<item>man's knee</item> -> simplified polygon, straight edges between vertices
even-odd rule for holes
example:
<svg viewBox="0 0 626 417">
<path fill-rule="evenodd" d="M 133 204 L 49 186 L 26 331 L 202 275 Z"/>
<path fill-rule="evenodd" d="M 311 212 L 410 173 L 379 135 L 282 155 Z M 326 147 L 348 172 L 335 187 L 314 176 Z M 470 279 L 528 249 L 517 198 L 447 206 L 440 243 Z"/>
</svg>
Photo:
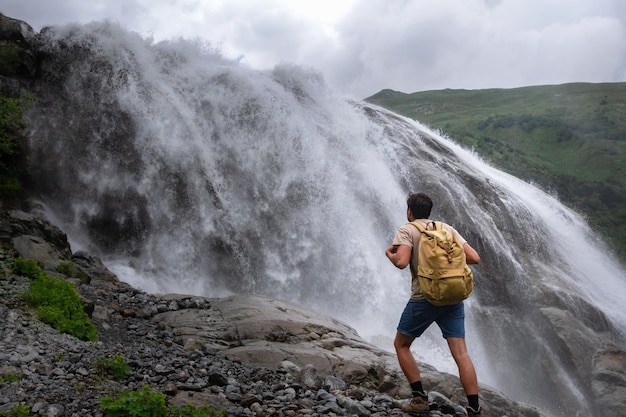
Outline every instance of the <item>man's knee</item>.
<svg viewBox="0 0 626 417">
<path fill-rule="evenodd" d="M 471 364 L 472 362 L 468 352 L 464 350 L 464 352 L 457 353 L 452 355 L 456 363 L 460 366 L 464 365 L 465 364 Z"/>
<path fill-rule="evenodd" d="M 453 338 L 451 337 L 446 339 L 451 353 L 454 356 L 460 356 L 464 354 L 467 354 L 467 349 L 466 345 L 465 340 L 464 338 Z"/>
<path fill-rule="evenodd" d="M 394 340 L 394 347 L 396 351 L 397 352 L 403 350 L 410 349 L 410 347 L 413 341 L 414 341 L 414 337 L 407 336 L 402 334 L 398 332 Z"/>
</svg>

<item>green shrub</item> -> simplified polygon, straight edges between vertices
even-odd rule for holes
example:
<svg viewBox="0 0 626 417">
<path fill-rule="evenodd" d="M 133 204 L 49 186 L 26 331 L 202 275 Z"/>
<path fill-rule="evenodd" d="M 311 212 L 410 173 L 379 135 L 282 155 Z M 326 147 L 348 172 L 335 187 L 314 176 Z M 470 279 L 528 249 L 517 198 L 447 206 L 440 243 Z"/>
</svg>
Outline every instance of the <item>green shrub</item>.
<svg viewBox="0 0 626 417">
<path fill-rule="evenodd" d="M 13 273 L 19 275 L 34 279 L 43 272 L 42 270 L 43 264 L 36 260 L 30 260 L 24 259 L 20 257 L 15 259 L 13 263 Z"/>
<path fill-rule="evenodd" d="M 69 277 L 73 276 L 75 272 L 75 268 L 73 263 L 71 262 L 62 262 L 57 266 L 56 271 Z"/>
<path fill-rule="evenodd" d="M 47 275 L 36 261 L 18 258 L 14 262 L 13 268 L 14 272 L 28 277 L 32 279 L 29 289 L 24 295 L 24 299 L 35 308 L 38 318 L 45 323 L 49 324 L 61 332 L 66 333 L 87 341 L 95 341 L 97 336 L 97 331 L 84 309 L 78 292 L 73 284 L 65 280 Z"/>
<path fill-rule="evenodd" d="M 131 369 L 126 363 L 124 357 L 118 354 L 107 358 L 103 358 L 99 359 L 96 363 L 96 368 L 101 376 L 104 376 L 104 374 L 110 374 L 116 379 L 120 381 L 126 379 L 127 374 Z"/>
<path fill-rule="evenodd" d="M 115 398 L 108 396 L 101 398 L 101 402 L 100 407 L 103 411 L 105 417 L 167 417 L 167 409 L 164 394 L 153 391 L 147 384 L 142 390 L 125 392 Z"/>
<path fill-rule="evenodd" d="M 82 271 L 76 268 L 73 262 L 62 262 L 57 266 L 56 271 L 58 272 L 72 278 L 77 278 L 83 283 L 89 283 L 90 279 L 88 275 Z"/>
<path fill-rule="evenodd" d="M 18 405 L 9 411 L 5 412 L 0 411 L 0 417 L 26 417 L 30 416 L 30 407 L 26 405 Z"/>
<path fill-rule="evenodd" d="M 182 407 L 171 406 L 167 407 L 164 394 L 153 391 L 150 387 L 146 385 L 141 390 L 125 392 L 116 397 L 108 396 L 101 398 L 100 408 L 104 411 L 104 417 L 226 417 L 226 410 L 218 411 L 208 406 L 198 407 L 188 404 Z"/>
<path fill-rule="evenodd" d="M 5 375 L 0 375 L 0 383 L 2 383 L 9 382 L 7 383 L 17 382 L 21 377 L 21 375 L 9 374 Z"/>
</svg>

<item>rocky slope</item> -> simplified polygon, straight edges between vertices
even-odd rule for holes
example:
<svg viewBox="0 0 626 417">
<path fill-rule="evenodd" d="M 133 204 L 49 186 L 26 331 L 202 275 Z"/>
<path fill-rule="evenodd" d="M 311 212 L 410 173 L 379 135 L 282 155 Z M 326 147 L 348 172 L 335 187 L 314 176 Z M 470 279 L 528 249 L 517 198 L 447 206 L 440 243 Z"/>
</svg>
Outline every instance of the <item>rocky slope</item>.
<svg viewBox="0 0 626 417">
<path fill-rule="evenodd" d="M 393 354 L 378 349 L 362 340 L 352 328 L 330 317 L 310 312 L 284 302 L 251 295 L 239 295 L 221 299 L 181 295 L 150 295 L 119 281 L 97 258 L 81 252 L 72 253 L 64 233 L 46 221 L 21 211 L 8 211 L 0 216 L 1 273 L 0 323 L 0 412 L 6 412 L 21 404 L 27 404 L 33 414 L 52 416 L 101 416 L 100 399 L 104 396 L 149 386 L 156 391 L 165 393 L 169 404 L 209 405 L 227 411 L 229 416 L 399 416 L 401 399 L 409 395 Z M 36 319 L 20 296 L 29 286 L 28 278 L 14 275 L 10 267 L 17 256 L 41 261 L 47 273 L 71 280 L 75 283 L 99 332 L 97 342 L 85 342 L 59 332 Z M 424 379 L 431 391 L 431 399 L 440 404 L 439 410 L 431 411 L 431 416 L 454 415 L 462 417 L 464 400 L 457 378 L 424 365 Z M 488 416 L 548 417 L 539 410 L 514 403 L 495 390 L 482 387 L 483 404 Z M 121 354 L 130 368 L 124 380 L 116 380 L 98 368 L 97 361 Z M 60 262 L 70 262 L 89 279 L 79 280 L 54 272 Z"/>
</svg>

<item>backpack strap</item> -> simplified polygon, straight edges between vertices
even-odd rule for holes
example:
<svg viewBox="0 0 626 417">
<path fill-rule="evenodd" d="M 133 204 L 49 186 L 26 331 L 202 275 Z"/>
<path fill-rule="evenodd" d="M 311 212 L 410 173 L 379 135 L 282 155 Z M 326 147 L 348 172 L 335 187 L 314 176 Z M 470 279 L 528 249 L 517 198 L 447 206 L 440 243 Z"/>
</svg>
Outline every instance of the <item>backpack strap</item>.
<svg viewBox="0 0 626 417">
<path fill-rule="evenodd" d="M 426 235 L 430 237 L 434 235 L 428 232 L 434 232 L 443 230 L 442 222 L 438 221 L 429 221 L 433 226 L 433 230 L 429 230 L 416 221 L 410 223 L 418 229 L 421 233 Z M 453 234 L 448 234 L 446 240 L 438 240 L 440 246 L 445 245 L 444 249 L 450 254 L 455 245 L 458 245 L 457 241 Z"/>
<path fill-rule="evenodd" d="M 423 233 L 429 230 L 423 226 L 418 222 L 416 221 L 412 221 L 414 222 L 410 222 L 410 224 L 416 227 L 419 231 Z M 441 230 L 442 226 L 441 222 L 437 221 L 430 221 L 430 219 L 428 223 L 432 223 L 433 225 L 433 230 Z"/>
<path fill-rule="evenodd" d="M 412 222 L 410 222 L 410 224 L 417 228 L 419 231 L 423 233 L 426 229 L 419 223 L 416 221 Z"/>
</svg>

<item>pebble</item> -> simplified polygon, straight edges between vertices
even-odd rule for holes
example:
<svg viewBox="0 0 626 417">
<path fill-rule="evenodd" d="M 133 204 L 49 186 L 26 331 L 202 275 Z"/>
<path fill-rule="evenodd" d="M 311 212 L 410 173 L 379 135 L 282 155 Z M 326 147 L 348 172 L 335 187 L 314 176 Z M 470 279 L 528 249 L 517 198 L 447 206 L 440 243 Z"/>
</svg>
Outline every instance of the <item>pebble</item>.
<svg viewBox="0 0 626 417">
<path fill-rule="evenodd" d="M 32 413 L 52 417 L 103 417 L 99 405 L 101 397 L 140 388 L 147 383 L 153 389 L 171 397 L 182 392 L 190 396 L 203 392 L 221 394 L 223 404 L 216 404 L 216 408 L 225 408 L 229 417 L 248 416 L 378 416 L 401 415 L 397 401 L 378 393 L 355 390 L 353 399 L 346 392 L 347 384 L 339 378 L 328 376 L 315 387 L 310 373 L 305 373 L 306 384 L 296 379 L 301 373 L 295 364 L 287 364 L 279 370 L 252 368 L 238 361 L 203 352 L 190 346 L 183 346 L 172 340 L 172 335 L 149 319 L 165 304 L 158 298 L 123 286 L 117 292 L 103 291 L 86 284 L 80 286 L 81 294 L 101 306 L 116 304 L 116 308 L 93 319 L 99 331 L 99 340 L 94 343 L 79 340 L 38 321 L 21 300 L 19 291 L 27 285 L 26 277 L 0 280 L 0 289 L 3 295 L 0 307 L 0 356 L 0 411 L 7 412 L 20 403 L 28 405 Z M 120 354 L 131 369 L 124 380 L 119 381 L 98 369 L 97 361 Z M 209 308 L 206 302 L 184 300 L 179 305 L 175 299 L 165 303 L 169 311 L 185 308 Z"/>
</svg>

